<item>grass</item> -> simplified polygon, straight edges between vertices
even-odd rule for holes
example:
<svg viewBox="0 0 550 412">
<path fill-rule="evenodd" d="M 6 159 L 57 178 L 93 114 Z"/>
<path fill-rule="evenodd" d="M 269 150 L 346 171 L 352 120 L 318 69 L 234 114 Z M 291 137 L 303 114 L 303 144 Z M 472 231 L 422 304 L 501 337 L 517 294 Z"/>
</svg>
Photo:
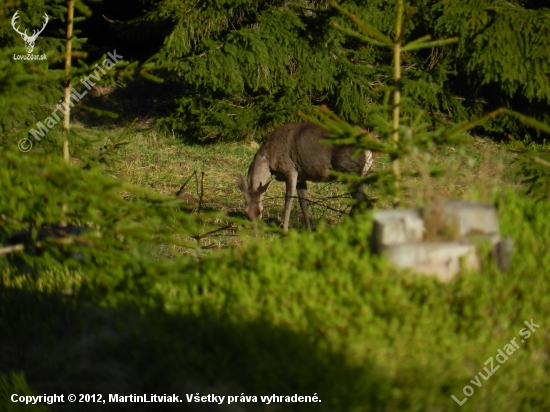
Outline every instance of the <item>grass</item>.
<svg viewBox="0 0 550 412">
<path fill-rule="evenodd" d="M 231 217 L 245 218 L 243 211 L 244 200 L 236 184 L 238 173 L 247 174 L 248 166 L 259 147 L 258 142 L 252 141 L 195 145 L 185 144 L 170 137 L 160 136 L 152 129 L 142 129 L 131 133 L 130 144 L 119 150 L 114 168 L 108 170 L 111 175 L 174 197 L 179 192 L 179 199 L 192 210 L 218 211 Z M 404 170 L 421 170 L 427 161 L 443 167 L 446 172 L 443 178 L 435 179 L 424 176 L 404 181 L 405 205 L 424 206 L 427 201 L 442 197 L 474 199 L 492 202 L 496 194 L 509 188 L 520 191 L 521 185 L 511 167 L 512 156 L 507 150 L 507 146 L 476 137 L 464 153 L 460 153 L 453 147 L 439 148 L 431 154 L 430 158 L 411 156 L 403 165 Z M 344 214 L 350 211 L 348 191 L 338 182 L 309 184 L 310 212 L 314 226 L 322 220 L 329 226 L 340 223 Z M 282 227 L 285 186 L 283 182 L 274 182 L 267 193 L 264 204 L 264 221 L 276 227 Z M 206 248 L 222 248 L 228 245 L 240 245 L 235 226 L 229 236 L 219 235 L 216 240 L 209 239 L 202 245 Z M 304 229 L 298 202 L 294 201 L 290 227 L 300 230 Z M 379 155 L 375 164 L 375 170 L 389 169 L 389 159 Z M 378 206 L 384 208 L 392 206 L 387 202 L 383 202 Z M 367 187 L 367 195 L 375 198 L 375 194 Z"/>
<path fill-rule="evenodd" d="M 69 273 L 47 273 L 37 280 L 18 278 L 5 273 L 0 288 L 0 364 L 3 372 L 23 370 L 30 385 L 37 393 L 165 394 L 236 395 L 319 395 L 320 404 L 241 402 L 214 408 L 212 404 L 163 405 L 162 410 L 219 411 L 471 411 L 539 411 L 548 409 L 550 355 L 548 348 L 550 313 L 548 274 L 539 268 L 548 267 L 550 238 L 548 203 L 537 204 L 510 191 L 498 195 L 504 235 L 513 235 L 517 249 L 509 274 L 500 274 L 493 264 L 485 265 L 481 274 L 465 273 L 449 284 L 441 284 L 432 278 L 414 275 L 393 269 L 385 259 L 369 254 L 368 237 L 371 227 L 369 214 L 333 227 L 321 225 L 316 233 L 295 232 L 266 244 L 251 238 L 247 247 L 230 249 L 197 262 L 175 259 L 172 268 L 146 274 L 152 284 L 139 295 L 120 289 L 107 293 L 94 289 L 83 295 L 74 285 L 82 281 Z M 462 390 L 486 366 L 484 362 L 515 337 L 530 319 L 540 326 L 479 389 L 460 408 L 450 395 L 463 399 Z M 107 411 L 150 411 L 158 404 L 129 403 L 108 403 L 99 407 Z M 64 404 L 57 404 L 59 410 L 98 410 L 97 404 Z"/>
<path fill-rule="evenodd" d="M 179 200 L 190 209 L 221 212 L 216 223 L 233 225 L 218 236 L 201 239 L 203 249 L 222 249 L 216 254 L 205 253 L 197 262 L 184 251 L 149 266 L 132 265 L 119 279 L 107 268 L 98 268 L 97 279 L 67 270 L 46 271 L 37 278 L 3 271 L 0 286 L 0 375 L 22 370 L 31 389 L 38 394 L 178 394 L 255 395 L 318 395 L 322 402 L 317 404 L 242 402 L 220 405 L 189 403 L 163 405 L 162 410 L 279 411 L 537 411 L 550 409 L 548 399 L 550 360 L 547 326 L 550 322 L 549 285 L 545 268 L 549 266 L 550 232 L 547 203 L 537 203 L 517 193 L 523 188 L 510 167 L 512 157 L 503 146 L 477 138 L 463 154 L 448 146 L 432 153 L 430 161 L 444 165 L 448 173 L 439 181 L 423 176 L 405 181 L 406 204 L 419 205 L 442 196 L 476 199 L 498 203 L 503 235 L 512 236 L 518 247 L 509 274 L 501 274 L 492 263 L 485 264 L 481 274 L 464 273 L 448 285 L 392 268 L 385 259 L 370 254 L 368 240 L 371 229 L 371 212 L 351 219 L 334 210 L 345 210 L 344 187 L 338 184 L 311 184 L 312 199 L 324 201 L 311 209 L 317 232 L 306 232 L 295 209 L 291 226 L 298 229 L 285 236 L 267 235 L 267 243 L 230 217 L 242 217 L 242 197 L 236 186 L 236 173 L 244 173 L 259 145 L 250 142 L 189 145 L 156 134 L 152 129 L 133 130 L 130 145 L 121 148 L 105 171 L 111 175 L 173 197 L 181 190 Z M 541 326 L 490 380 L 484 382 L 461 408 L 450 395 L 463 399 L 462 390 L 497 352 L 531 319 Z M 274 183 L 266 203 L 269 223 L 281 224 L 284 184 Z M 0 380 L 0 402 L 14 410 L 18 406 L 8 401 L 10 393 L 30 391 L 15 374 L 11 381 Z M 108 403 L 99 407 L 107 411 L 158 411 L 158 404 Z M 86 403 L 56 405 L 59 410 L 95 411 L 98 405 Z M 404 170 L 423 165 L 426 159 L 411 157 L 404 165 Z M 382 156 L 375 167 L 389 167 Z"/>
</svg>

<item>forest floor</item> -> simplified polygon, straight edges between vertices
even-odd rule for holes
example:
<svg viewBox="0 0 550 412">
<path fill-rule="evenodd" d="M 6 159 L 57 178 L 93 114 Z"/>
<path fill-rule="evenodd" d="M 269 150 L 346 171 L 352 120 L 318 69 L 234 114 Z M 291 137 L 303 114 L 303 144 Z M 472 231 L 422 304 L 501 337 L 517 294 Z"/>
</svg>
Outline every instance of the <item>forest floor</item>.
<svg viewBox="0 0 550 412">
<path fill-rule="evenodd" d="M 260 145 L 257 141 L 221 142 L 210 144 L 188 144 L 173 137 L 161 136 L 154 127 L 137 127 L 128 134 L 130 143 L 119 149 L 108 171 L 112 176 L 156 191 L 181 200 L 187 210 L 216 211 L 230 217 L 244 218 L 243 208 L 244 199 L 237 186 L 237 177 L 240 172 L 246 177 L 248 167 Z M 421 156 L 411 156 L 402 166 L 403 171 L 418 171 L 420 177 L 404 179 L 405 196 L 404 204 L 408 206 L 424 206 L 427 201 L 443 198 L 461 198 L 492 202 L 497 193 L 510 187 L 521 191 L 521 182 L 513 170 L 513 155 L 509 144 L 495 143 L 488 139 L 473 137 L 472 143 L 461 150 L 451 146 L 440 148 L 431 152 L 429 159 Z M 322 220 L 328 225 L 336 225 L 350 209 L 348 189 L 342 183 L 309 183 L 310 213 L 314 227 Z M 273 227 L 282 227 L 285 185 L 281 182 L 274 182 L 265 196 L 263 220 Z M 231 230 L 223 232 L 202 241 L 202 247 L 209 249 L 223 248 L 230 244 L 240 244 L 239 236 L 234 236 L 238 229 L 235 225 Z M 298 202 L 294 202 L 290 228 L 301 230 L 305 229 Z M 441 167 L 445 172 L 442 177 L 435 179 L 428 177 L 425 165 L 429 163 Z M 388 156 L 378 156 L 373 171 L 389 168 Z M 389 202 L 380 201 L 377 206 L 383 209 L 392 206 Z M 114 129 L 110 134 L 112 140 L 124 130 Z M 377 194 L 367 187 L 366 192 L 370 198 L 376 198 Z"/>
</svg>

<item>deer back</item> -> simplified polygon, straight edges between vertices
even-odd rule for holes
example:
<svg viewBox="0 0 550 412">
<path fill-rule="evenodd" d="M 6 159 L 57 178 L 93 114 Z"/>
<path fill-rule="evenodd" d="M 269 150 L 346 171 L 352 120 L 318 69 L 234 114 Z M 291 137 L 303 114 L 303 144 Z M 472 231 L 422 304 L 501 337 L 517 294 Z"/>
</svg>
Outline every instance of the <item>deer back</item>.
<svg viewBox="0 0 550 412">
<path fill-rule="evenodd" d="M 298 181 L 324 182 L 331 180 L 330 170 L 345 172 L 362 173 L 368 160 L 368 152 L 364 152 L 354 157 L 354 147 L 337 148 L 328 144 L 323 144 L 319 141 L 328 138 L 329 133 L 321 127 L 311 123 L 284 124 L 273 132 L 262 146 L 256 156 L 265 156 L 268 160 L 270 170 L 277 180 L 285 181 L 288 175 L 294 171 L 298 172 Z"/>
</svg>

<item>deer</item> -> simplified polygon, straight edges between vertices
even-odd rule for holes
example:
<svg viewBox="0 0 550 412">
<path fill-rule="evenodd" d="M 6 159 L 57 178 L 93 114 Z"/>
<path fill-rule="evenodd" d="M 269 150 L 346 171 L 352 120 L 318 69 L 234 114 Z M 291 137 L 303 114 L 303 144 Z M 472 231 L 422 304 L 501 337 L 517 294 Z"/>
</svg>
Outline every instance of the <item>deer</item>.
<svg viewBox="0 0 550 412">
<path fill-rule="evenodd" d="M 288 233 L 293 200 L 297 191 L 300 206 L 305 222 L 307 230 L 311 231 L 311 224 L 308 211 L 307 182 L 328 182 L 336 179 L 330 172 L 334 170 L 339 172 L 352 173 L 362 176 L 367 175 L 373 165 L 376 154 L 370 150 L 366 150 L 354 157 L 355 147 L 337 147 L 319 142 L 329 137 L 329 132 L 314 123 L 296 123 L 281 125 L 268 136 L 255 155 L 248 169 L 247 186 L 241 173 L 238 177 L 238 186 L 245 199 L 245 213 L 250 222 L 261 218 L 263 210 L 263 198 L 273 179 L 286 183 L 283 230 Z M 355 199 L 365 198 L 363 185 L 358 185 L 353 195 Z"/>
<path fill-rule="evenodd" d="M 42 32 L 45 28 L 49 20 L 47 13 L 44 14 L 45 21 L 41 29 L 37 31 L 36 29 L 31 37 L 26 34 L 27 29 L 25 32 L 20 32 L 19 27 L 15 27 L 16 21 L 19 17 L 18 15 L 18 11 L 16 11 L 12 18 L 12 26 L 15 31 L 20 34 L 24 41 L 26 49 L 28 54 L 31 54 L 34 48 L 35 42 L 38 37 Z"/>
</svg>

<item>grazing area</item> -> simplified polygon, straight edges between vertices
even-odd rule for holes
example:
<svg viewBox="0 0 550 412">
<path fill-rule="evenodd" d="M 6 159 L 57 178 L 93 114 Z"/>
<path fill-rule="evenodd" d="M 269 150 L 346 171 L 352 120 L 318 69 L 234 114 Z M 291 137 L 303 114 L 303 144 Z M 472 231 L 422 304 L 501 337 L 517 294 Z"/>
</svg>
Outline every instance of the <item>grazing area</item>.
<svg viewBox="0 0 550 412">
<path fill-rule="evenodd" d="M 224 211 L 227 215 L 244 217 L 244 199 L 237 185 L 237 175 L 241 173 L 246 176 L 248 167 L 259 147 L 257 141 L 231 142 L 208 145 L 182 144 L 170 137 L 162 137 L 146 128 L 134 132 L 130 139 L 132 144 L 126 146 L 117 153 L 118 159 L 117 165 L 124 164 L 122 168 L 116 167 L 108 172 L 112 175 L 138 185 L 147 186 L 167 196 L 175 196 L 186 182 L 184 189 L 177 197 L 189 207 L 197 211 L 200 199 L 204 210 Z M 521 178 L 514 172 L 512 145 L 498 144 L 489 140 L 474 136 L 472 144 L 466 147 L 464 153 L 460 153 L 452 146 L 441 148 L 434 153 L 434 164 L 444 164 L 448 171 L 446 175 L 438 179 L 415 177 L 404 182 L 406 203 L 413 206 L 421 206 L 431 197 L 467 198 L 490 202 L 494 201 L 495 195 L 507 189 L 520 192 L 522 188 Z M 349 203 L 351 196 L 345 186 L 337 182 L 308 184 L 310 211 L 314 223 L 322 220 L 328 225 L 338 224 L 350 209 Z M 274 182 L 264 200 L 264 220 L 277 226 L 282 226 L 284 214 L 285 186 L 284 182 Z M 299 206 L 295 201 L 291 227 L 305 228 Z M 388 157 L 377 157 L 373 170 L 389 170 Z M 412 169 L 420 159 L 411 157 L 404 166 Z M 202 171 L 204 192 L 200 198 L 200 181 Z M 368 185 L 365 189 L 368 196 L 376 196 Z M 536 150 L 547 151 L 546 145 L 535 145 Z M 380 207 L 387 208 L 388 204 L 381 203 Z"/>
<path fill-rule="evenodd" d="M 550 120 L 549 7 L 539 0 L 463 2 L 459 0 L 342 1 L 148 0 L 131 1 L 24 0 L 5 3 L 0 28 L 0 391 L 0 411 L 244 411 L 417 412 L 431 411 L 537 412 L 550 410 Z M 422 239 L 451 240 L 434 207 L 447 199 L 481 202 L 493 217 L 489 225 L 514 252 L 500 261 L 488 258 L 492 246 L 486 242 L 476 248 L 476 271 L 468 270 L 462 257 L 453 263 L 453 276 L 443 282 L 418 270 L 398 269 L 373 243 L 373 217 L 381 211 L 410 208 L 427 210 Z M 310 224 L 300 212 L 300 201 L 285 210 L 291 197 L 303 194 L 306 180 Z"/>
</svg>

